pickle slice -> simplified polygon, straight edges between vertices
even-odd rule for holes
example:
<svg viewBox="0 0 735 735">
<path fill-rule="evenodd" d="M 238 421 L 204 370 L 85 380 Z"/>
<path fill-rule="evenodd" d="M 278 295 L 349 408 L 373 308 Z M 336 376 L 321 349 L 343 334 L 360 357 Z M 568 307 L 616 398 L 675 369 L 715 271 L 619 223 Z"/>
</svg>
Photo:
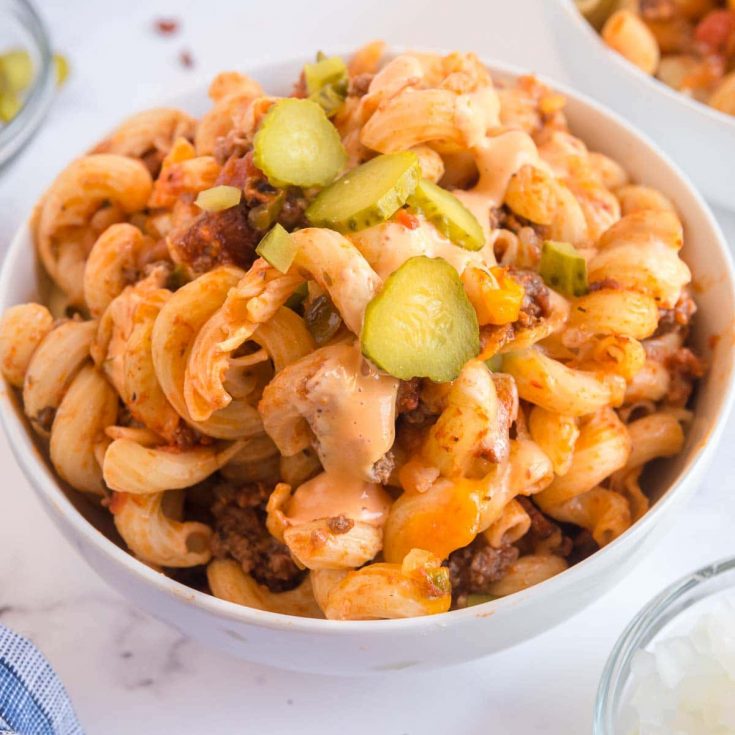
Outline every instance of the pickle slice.
<svg viewBox="0 0 735 735">
<path fill-rule="evenodd" d="M 418 184 L 414 192 L 408 199 L 409 206 L 422 212 L 427 219 L 444 235 L 457 245 L 467 250 L 474 251 L 481 249 L 485 241 L 483 230 L 476 218 L 462 203 L 458 198 L 448 191 L 428 180 L 422 179 Z"/>
<path fill-rule="evenodd" d="M 272 266 L 282 273 L 286 273 L 293 262 L 297 249 L 288 232 L 280 224 L 276 224 L 261 240 L 256 249 L 256 253 L 267 261 Z"/>
<path fill-rule="evenodd" d="M 346 164 L 347 156 L 336 128 L 331 124 L 320 105 L 312 100 L 289 98 L 274 103 L 265 116 L 254 139 L 254 164 L 264 172 L 273 186 L 282 187 L 290 185 L 303 187 L 324 186 L 330 183 Z"/>
<path fill-rule="evenodd" d="M 581 296 L 588 292 L 587 271 L 586 261 L 570 243 L 549 240 L 544 242 L 542 250 L 539 272 L 545 283 L 556 291 L 567 296 Z"/>
<path fill-rule="evenodd" d="M 22 92 L 30 86 L 33 80 L 34 71 L 33 64 L 30 54 L 27 51 L 19 49 L 0 54 L 0 90 L 17 94 Z"/>
<path fill-rule="evenodd" d="M 437 382 L 447 382 L 455 379 L 466 362 L 480 352 L 479 327 L 475 311 L 466 295 L 456 270 L 443 259 L 417 256 L 408 260 L 387 278 L 379 294 L 367 305 L 361 336 L 362 352 L 379 367 L 395 377 L 406 380 L 416 377 L 426 377 Z"/>
<path fill-rule="evenodd" d="M 18 97 L 12 93 L 9 92 L 5 93 L 0 93 L 0 122 L 7 123 L 11 121 L 18 113 L 22 107 L 22 103 Z"/>
<path fill-rule="evenodd" d="M 225 185 L 218 185 L 199 192 L 195 200 L 195 204 L 201 209 L 208 212 L 219 212 L 234 207 L 240 203 L 242 193 L 240 189 L 236 187 Z"/>
<path fill-rule="evenodd" d="M 407 151 L 379 156 L 351 170 L 320 193 L 306 210 L 306 216 L 311 224 L 330 228 L 343 233 L 354 232 L 386 221 L 402 206 L 416 187 L 420 177 L 420 165 L 415 153 Z"/>
<path fill-rule="evenodd" d="M 57 86 L 62 86 L 66 81 L 69 75 L 69 64 L 67 59 L 63 54 L 55 53 L 53 59 Z"/>
<path fill-rule="evenodd" d="M 344 61 L 339 57 L 329 57 L 319 54 L 316 63 L 304 65 L 304 77 L 308 97 L 319 104 L 328 116 L 333 115 L 341 106 L 346 98 L 349 80 L 348 71 Z"/>
</svg>

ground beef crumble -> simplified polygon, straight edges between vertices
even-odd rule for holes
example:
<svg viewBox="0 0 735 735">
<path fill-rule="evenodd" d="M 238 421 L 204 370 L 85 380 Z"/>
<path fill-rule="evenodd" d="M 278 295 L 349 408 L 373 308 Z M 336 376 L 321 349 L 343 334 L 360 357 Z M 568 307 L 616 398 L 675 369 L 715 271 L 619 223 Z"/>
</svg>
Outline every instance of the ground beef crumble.
<svg viewBox="0 0 735 735">
<path fill-rule="evenodd" d="M 530 327 L 540 320 L 548 316 L 550 312 L 550 301 L 549 290 L 540 275 L 534 271 L 514 268 L 510 268 L 510 275 L 524 287 L 525 292 L 518 322 L 521 327 Z"/>
<path fill-rule="evenodd" d="M 214 501 L 211 509 L 214 517 L 215 532 L 212 541 L 212 552 L 216 559 L 233 558 L 240 563 L 244 571 L 276 593 L 297 587 L 306 573 L 295 565 L 286 546 L 270 535 L 265 526 L 265 507 L 270 492 L 265 486 L 258 484 L 248 484 L 237 487 L 224 484 L 216 488 Z"/>
<path fill-rule="evenodd" d="M 574 565 L 587 558 L 599 550 L 599 546 L 594 540 L 590 531 L 583 529 L 579 531 L 574 539 L 572 549 L 567 559 L 570 565 Z"/>
<path fill-rule="evenodd" d="M 665 365 L 671 376 L 670 386 L 666 398 L 668 404 L 677 407 L 685 407 L 694 388 L 694 383 L 706 373 L 706 364 L 688 348 L 682 347 L 666 358 Z"/>
<path fill-rule="evenodd" d="M 696 304 L 687 290 L 684 290 L 678 301 L 672 309 L 660 309 L 658 326 L 654 335 L 655 337 L 664 335 L 674 331 L 679 331 L 686 335 L 691 320 L 697 310 Z"/>
<path fill-rule="evenodd" d="M 279 200 L 278 222 L 289 230 L 305 224 L 304 216 L 306 201 L 300 190 L 291 188 L 282 192 L 271 186 L 262 172 L 253 164 L 252 153 L 248 152 L 245 156 L 231 155 L 225 162 L 216 183 L 239 187 L 243 192 L 243 198 L 240 204 L 219 212 L 203 212 L 191 223 L 172 232 L 168 240 L 177 261 L 189 266 L 195 274 L 206 272 L 220 265 L 232 264 L 248 269 L 256 258 L 255 248 L 265 232 L 274 223 L 265 217 L 260 225 L 257 213 Z"/>
<path fill-rule="evenodd" d="M 560 556 L 566 557 L 572 552 L 573 542 L 571 538 L 563 533 L 562 528 L 556 523 L 550 519 L 535 505 L 531 499 L 523 496 L 517 496 L 516 500 L 520 503 L 530 518 L 531 524 L 529 531 L 521 541 L 528 546 L 527 553 L 534 553 L 536 544 L 551 539 L 556 533 L 558 540 L 558 545 L 554 543 L 554 548 L 548 548 L 548 542 L 546 545 L 548 550 Z"/>
<path fill-rule="evenodd" d="M 462 607 L 466 606 L 468 594 L 487 594 L 491 583 L 500 580 L 506 573 L 510 565 L 517 560 L 519 553 L 518 549 L 511 545 L 506 545 L 496 549 L 489 545 L 484 536 L 480 534 L 470 545 L 452 552 L 447 560 L 452 587 L 453 603 L 455 607 Z"/>
<path fill-rule="evenodd" d="M 421 383 L 419 378 L 414 378 L 406 381 L 402 379 L 399 384 L 396 405 L 397 412 L 399 415 L 413 411 L 418 408 L 420 399 L 420 393 Z"/>
</svg>

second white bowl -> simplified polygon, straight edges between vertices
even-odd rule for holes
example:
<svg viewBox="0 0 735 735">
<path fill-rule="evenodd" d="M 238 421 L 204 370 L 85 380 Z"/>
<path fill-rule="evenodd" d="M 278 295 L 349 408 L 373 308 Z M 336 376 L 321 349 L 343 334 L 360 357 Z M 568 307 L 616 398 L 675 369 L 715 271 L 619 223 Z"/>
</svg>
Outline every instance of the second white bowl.
<svg viewBox="0 0 735 735">
<path fill-rule="evenodd" d="M 555 0 L 547 4 L 562 61 L 575 86 L 585 93 L 602 101 L 649 135 L 691 178 L 707 199 L 720 206 L 735 210 L 735 176 L 732 163 L 735 158 L 735 118 L 690 98 L 641 71 L 616 52 L 606 46 L 602 39 L 576 8 L 574 0 Z"/>
</svg>

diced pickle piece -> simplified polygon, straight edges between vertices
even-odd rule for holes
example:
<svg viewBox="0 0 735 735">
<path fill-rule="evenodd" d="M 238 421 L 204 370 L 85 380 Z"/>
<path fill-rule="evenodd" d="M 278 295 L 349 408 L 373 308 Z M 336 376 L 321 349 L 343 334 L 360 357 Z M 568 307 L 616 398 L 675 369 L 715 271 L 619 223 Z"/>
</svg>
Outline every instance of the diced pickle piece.
<svg viewBox="0 0 735 735">
<path fill-rule="evenodd" d="M 463 205 L 461 201 L 450 192 L 426 179 L 422 179 L 408 200 L 410 206 L 422 212 L 434 225 L 438 230 L 455 244 L 467 250 L 475 251 L 482 248 L 485 240 L 482 228 L 473 214 Z"/>
<path fill-rule="evenodd" d="M 343 60 L 338 57 L 326 57 L 321 53 L 317 58 L 317 63 L 304 65 L 304 76 L 308 97 L 319 104 L 328 116 L 333 115 L 344 102 L 347 92 L 349 80 L 347 68 Z"/>
<path fill-rule="evenodd" d="M 378 366 L 395 377 L 406 380 L 416 377 L 427 377 L 436 382 L 447 382 L 455 379 L 466 362 L 480 352 L 479 328 L 476 313 L 466 295 L 456 270 L 443 259 L 417 256 L 408 260 L 387 278 L 379 294 L 367 305 L 361 336 L 362 352 Z"/>
<path fill-rule="evenodd" d="M 273 186 L 284 187 L 290 185 L 304 187 L 328 185 L 344 167 L 347 157 L 337 130 L 329 121 L 320 105 L 312 100 L 290 98 L 280 100 L 273 104 L 263 119 L 254 139 L 254 164 L 264 172 Z"/>
<path fill-rule="evenodd" d="M 10 91 L 5 93 L 0 93 L 0 122 L 7 123 L 11 121 L 18 113 L 22 106 L 20 99 Z"/>
<path fill-rule="evenodd" d="M 588 292 L 587 271 L 586 260 L 570 243 L 549 240 L 544 242 L 542 250 L 539 272 L 547 286 L 567 296 L 581 296 Z"/>
<path fill-rule="evenodd" d="M 55 53 L 53 57 L 54 65 L 56 76 L 56 83 L 59 87 L 63 85 L 67 79 L 69 74 L 69 63 L 65 56 L 59 53 Z"/>
<path fill-rule="evenodd" d="M 287 231 L 280 224 L 276 224 L 262 239 L 256 248 L 256 253 L 267 261 L 271 265 L 282 273 L 286 273 L 293 262 L 297 249 L 292 239 Z"/>
<path fill-rule="evenodd" d="M 304 311 L 304 319 L 307 327 L 311 333 L 317 345 L 321 346 L 327 343 L 338 331 L 342 323 L 341 316 L 332 302 L 327 295 L 321 295 L 308 304 Z"/>
<path fill-rule="evenodd" d="M 306 210 L 307 218 L 312 225 L 328 227 L 343 233 L 354 232 L 386 221 L 402 206 L 416 187 L 420 177 L 420 167 L 418 158 L 413 152 L 405 151 L 384 155 L 380 155 L 350 171 L 321 192 Z"/>
<path fill-rule="evenodd" d="M 335 85 L 327 85 L 320 90 L 309 97 L 313 101 L 317 102 L 322 108 L 327 116 L 330 117 L 342 106 L 346 97 L 346 94 L 341 93 Z"/>
<path fill-rule="evenodd" d="M 0 91 L 17 94 L 28 88 L 31 84 L 33 80 L 33 63 L 29 54 L 27 51 L 18 49 L 10 51 L 0 55 Z"/>
<path fill-rule="evenodd" d="M 304 67 L 304 76 L 307 92 L 310 96 L 326 86 L 343 83 L 346 84 L 348 77 L 347 67 L 344 62 L 340 57 L 335 56 L 323 58 L 312 64 L 306 64 Z"/>
<path fill-rule="evenodd" d="M 219 212 L 237 206 L 240 202 L 242 194 L 241 190 L 236 187 L 225 185 L 219 185 L 199 192 L 194 203 L 201 209 L 210 212 Z"/>
<path fill-rule="evenodd" d="M 285 201 L 285 192 L 281 190 L 271 200 L 262 203 L 252 208 L 248 213 L 248 223 L 255 229 L 261 231 L 266 231 L 274 224 L 280 215 Z"/>
</svg>

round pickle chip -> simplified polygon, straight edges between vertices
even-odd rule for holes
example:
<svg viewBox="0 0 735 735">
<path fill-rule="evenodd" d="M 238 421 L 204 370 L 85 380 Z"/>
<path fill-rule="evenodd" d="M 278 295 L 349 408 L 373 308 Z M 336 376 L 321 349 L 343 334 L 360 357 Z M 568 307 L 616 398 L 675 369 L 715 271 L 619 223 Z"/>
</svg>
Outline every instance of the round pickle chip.
<svg viewBox="0 0 735 735">
<path fill-rule="evenodd" d="M 446 382 L 456 379 L 465 363 L 480 352 L 479 327 L 475 311 L 466 295 L 456 270 L 443 259 L 417 256 L 408 260 L 387 278 L 379 294 L 367 305 L 361 335 L 362 353 L 379 367 L 395 377 L 406 380 L 416 377 L 426 377 L 437 382 Z"/>
<path fill-rule="evenodd" d="M 254 139 L 254 164 L 264 172 L 273 186 L 282 187 L 291 185 L 301 187 L 324 186 L 330 183 L 346 164 L 347 157 L 337 130 L 328 119 L 320 105 L 312 100 L 288 98 L 275 102 L 267 112 Z"/>
<path fill-rule="evenodd" d="M 450 192 L 423 178 L 418 184 L 413 194 L 409 197 L 408 202 L 411 207 L 420 211 L 438 230 L 455 244 L 467 250 L 474 251 L 481 249 L 485 242 L 484 234 L 481 226 L 476 218 L 464 205 L 459 199 Z"/>
<path fill-rule="evenodd" d="M 381 155 L 351 170 L 318 194 L 306 211 L 307 218 L 312 225 L 330 228 L 342 233 L 354 232 L 386 221 L 403 205 L 414 190 L 420 178 L 420 165 L 415 153 L 408 151 Z"/>
</svg>

